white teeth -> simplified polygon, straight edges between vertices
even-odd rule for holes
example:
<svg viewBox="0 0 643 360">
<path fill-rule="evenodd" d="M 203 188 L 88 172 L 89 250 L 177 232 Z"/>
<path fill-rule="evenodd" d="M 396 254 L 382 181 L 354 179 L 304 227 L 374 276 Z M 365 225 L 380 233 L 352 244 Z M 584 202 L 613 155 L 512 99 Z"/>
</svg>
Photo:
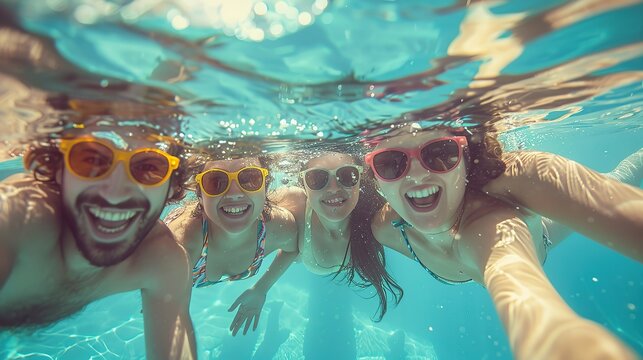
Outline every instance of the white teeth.
<svg viewBox="0 0 643 360">
<path fill-rule="evenodd" d="M 327 200 L 323 200 L 324 203 L 335 204 L 339 204 L 346 200 L 340 197 L 336 197 L 338 198 L 334 198 Z"/>
<path fill-rule="evenodd" d="M 235 214 L 235 215 L 239 214 L 243 212 L 249 208 L 249 205 L 245 205 L 241 206 L 226 206 L 222 207 L 222 210 L 227 213 L 231 214 Z"/>
<path fill-rule="evenodd" d="M 434 194 L 439 190 L 438 186 L 434 185 L 429 188 L 424 189 L 415 191 L 410 191 L 406 193 L 406 196 L 410 198 L 424 198 L 430 196 Z"/>
<path fill-rule="evenodd" d="M 100 208 L 96 207 L 90 207 L 89 212 L 99 219 L 107 221 L 121 221 L 128 220 L 134 217 L 138 213 L 135 211 L 114 211 Z"/>
<path fill-rule="evenodd" d="M 101 232 L 108 233 L 115 233 L 123 230 L 128 224 L 124 224 L 116 228 L 107 228 L 101 225 L 97 225 L 97 227 Z"/>
</svg>

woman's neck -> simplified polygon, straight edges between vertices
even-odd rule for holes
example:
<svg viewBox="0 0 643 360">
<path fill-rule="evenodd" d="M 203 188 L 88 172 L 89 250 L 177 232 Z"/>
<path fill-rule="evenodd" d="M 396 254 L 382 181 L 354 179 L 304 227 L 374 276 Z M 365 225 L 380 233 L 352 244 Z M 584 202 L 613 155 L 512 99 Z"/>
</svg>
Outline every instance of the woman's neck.
<svg viewBox="0 0 643 360">
<path fill-rule="evenodd" d="M 343 239 L 347 238 L 350 234 L 350 216 L 342 220 L 338 221 L 330 221 L 321 217 L 315 213 L 319 223 L 325 234 L 326 234 L 332 239 Z"/>
<path fill-rule="evenodd" d="M 449 218 L 444 225 L 431 231 L 427 232 L 421 232 L 422 236 L 428 241 L 432 243 L 441 244 L 452 242 L 454 240 L 460 229 L 460 225 L 465 209 L 465 200 L 464 197 L 462 201 L 454 213 Z"/>
</svg>

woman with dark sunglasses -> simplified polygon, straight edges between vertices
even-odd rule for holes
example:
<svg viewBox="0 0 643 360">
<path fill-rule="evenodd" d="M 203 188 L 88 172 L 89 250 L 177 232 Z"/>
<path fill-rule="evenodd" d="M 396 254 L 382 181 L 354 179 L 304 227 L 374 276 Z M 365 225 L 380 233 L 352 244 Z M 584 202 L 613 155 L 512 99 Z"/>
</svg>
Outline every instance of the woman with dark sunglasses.
<svg viewBox="0 0 643 360">
<path fill-rule="evenodd" d="M 487 288 L 508 334 L 515 356 L 520 359 L 607 358 L 633 359 L 635 354 L 602 327 L 575 314 L 564 302 L 548 280 L 541 267 L 550 243 L 541 217 L 488 195 L 483 190 L 495 181 L 497 189 L 512 185 L 501 177 L 516 164 L 505 164 L 499 143 L 482 129 L 476 129 L 474 133 L 460 129 L 438 127 L 422 131 L 408 126 L 377 145 L 374 151 L 366 156 L 366 161 L 373 171 L 381 191 L 388 202 L 373 219 L 372 231 L 379 242 L 418 262 L 432 277 L 443 283 L 451 284 L 475 281 Z M 599 195 L 595 199 L 613 204 L 615 193 L 610 187 L 625 187 L 620 196 L 641 198 L 640 191 L 603 178 L 606 199 Z M 537 188 L 544 186 L 545 179 L 532 179 L 530 185 Z M 550 194 L 540 198 L 552 199 Z"/>
<path fill-rule="evenodd" d="M 294 217 L 288 210 L 275 206 L 267 199 L 266 190 L 270 181 L 267 160 L 262 157 L 251 157 L 217 160 L 207 156 L 205 160 L 192 158 L 192 163 L 202 163 L 196 167 L 198 173 L 195 178 L 197 185 L 196 191 L 198 202 L 181 208 L 168 215 L 166 221 L 180 243 L 186 248 L 193 266 L 193 288 L 199 288 L 227 281 L 247 279 L 257 273 L 265 256 L 274 251 L 280 251 L 266 274 L 253 287 L 246 291 L 234 302 L 229 311 L 239 308 L 230 328 L 234 336 L 243 325 L 245 334 L 254 320 L 253 331 L 257 326 L 260 313 L 268 291 L 297 256 L 297 230 Z"/>
<path fill-rule="evenodd" d="M 383 247 L 373 237 L 370 227 L 370 221 L 377 210 L 384 204 L 384 200 L 378 193 L 370 171 L 365 172 L 360 159 L 345 152 L 335 152 L 327 151 L 307 161 L 299 174 L 300 183 L 303 188 L 293 187 L 278 190 L 278 203 L 291 211 L 297 220 L 299 252 L 300 260 L 310 272 L 321 275 L 344 274 L 347 282 L 362 288 L 373 286 L 378 294 L 379 306 L 376 318 L 378 321 L 386 313 L 388 292 L 392 294 L 397 304 L 402 299 L 403 291 L 386 271 Z"/>
</svg>

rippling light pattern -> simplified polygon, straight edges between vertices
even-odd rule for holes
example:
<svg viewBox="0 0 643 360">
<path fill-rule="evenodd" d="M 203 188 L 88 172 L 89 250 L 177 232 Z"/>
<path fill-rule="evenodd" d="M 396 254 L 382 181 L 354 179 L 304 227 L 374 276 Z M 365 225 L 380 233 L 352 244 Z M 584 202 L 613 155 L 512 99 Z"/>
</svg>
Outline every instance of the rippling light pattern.
<svg viewBox="0 0 643 360">
<path fill-rule="evenodd" d="M 192 27 L 206 29 L 211 28 L 242 40 L 259 42 L 268 39 L 275 39 L 297 31 L 301 28 L 313 24 L 317 16 L 321 15 L 328 6 L 328 0 L 175 0 L 171 1 L 151 0 L 136 0 L 129 2 L 114 0 L 45 0 L 49 10 L 56 12 L 67 12 L 78 22 L 84 24 L 92 24 L 107 18 L 111 19 L 120 17 L 123 21 L 131 23 L 150 15 L 165 18 L 172 28 L 179 31 Z"/>
</svg>

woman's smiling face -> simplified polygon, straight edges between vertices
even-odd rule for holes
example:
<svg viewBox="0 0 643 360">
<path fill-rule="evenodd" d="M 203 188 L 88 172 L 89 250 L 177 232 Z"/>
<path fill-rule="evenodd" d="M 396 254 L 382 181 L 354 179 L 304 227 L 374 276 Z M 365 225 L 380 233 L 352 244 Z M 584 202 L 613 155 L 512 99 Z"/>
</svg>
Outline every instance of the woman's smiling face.
<svg viewBox="0 0 643 360">
<path fill-rule="evenodd" d="M 237 180 L 233 180 L 230 184 L 228 189 L 225 193 L 215 196 L 209 196 L 201 193 L 200 197 L 205 215 L 213 222 L 225 231 L 232 233 L 239 233 L 245 230 L 254 223 L 254 221 L 260 217 L 264 207 L 266 199 L 266 192 L 265 185 L 260 191 L 252 192 L 247 192 L 242 189 Z M 207 162 L 204 167 L 204 171 L 212 169 L 220 169 L 229 172 L 235 172 L 245 167 L 250 166 L 261 167 L 259 160 L 256 158 L 243 158 L 232 160 L 219 160 Z"/>
<path fill-rule="evenodd" d="M 333 176 L 332 171 L 344 166 L 356 165 L 354 160 L 350 155 L 339 153 L 330 153 L 311 159 L 304 170 L 313 169 L 331 170 L 331 174 L 329 174 L 327 184 L 322 188 L 318 190 L 311 190 L 307 185 L 305 187 L 309 203 L 318 216 L 330 221 L 336 222 L 348 218 L 355 207 L 359 199 L 359 180 L 355 186 L 349 187 L 338 183 L 336 176 Z"/>
<path fill-rule="evenodd" d="M 393 181 L 384 181 L 378 178 L 379 187 L 391 206 L 403 219 L 422 232 L 430 233 L 448 229 L 451 225 L 464 196 L 466 185 L 466 171 L 464 161 L 460 161 L 456 167 L 447 172 L 439 173 L 426 169 L 417 158 L 410 158 L 406 166 L 410 166 L 405 176 Z M 416 132 L 404 130 L 397 135 L 383 141 L 376 147 L 375 151 L 386 149 L 417 149 L 432 140 L 453 135 L 444 130 L 431 130 Z"/>
</svg>

